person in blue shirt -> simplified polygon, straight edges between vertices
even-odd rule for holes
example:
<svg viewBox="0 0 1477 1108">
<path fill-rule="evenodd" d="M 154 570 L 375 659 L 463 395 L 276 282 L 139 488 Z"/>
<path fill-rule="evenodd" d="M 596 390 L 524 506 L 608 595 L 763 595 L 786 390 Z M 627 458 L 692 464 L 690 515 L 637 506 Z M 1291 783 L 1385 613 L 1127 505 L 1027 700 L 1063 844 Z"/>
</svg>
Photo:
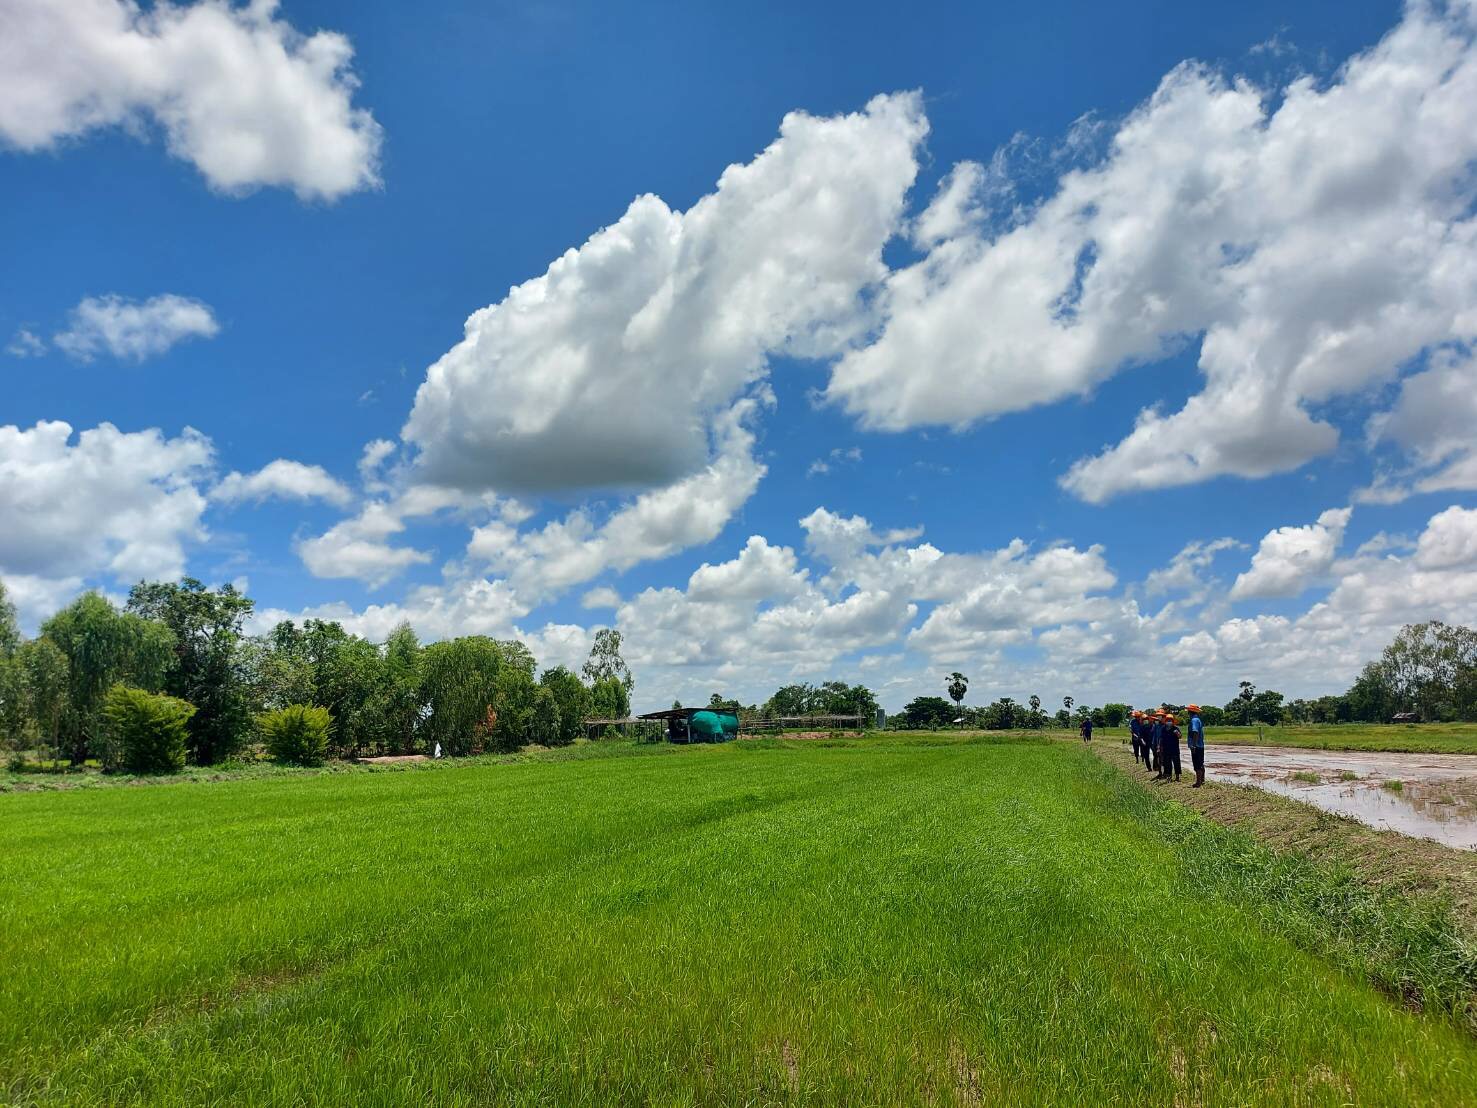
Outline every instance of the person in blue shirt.
<svg viewBox="0 0 1477 1108">
<path fill-rule="evenodd" d="M 1080 727 L 1081 736 L 1084 742 L 1090 742 L 1092 737 L 1093 722 L 1090 716 L 1085 716 Z"/>
<path fill-rule="evenodd" d="M 1205 779 L 1205 757 L 1204 726 L 1200 715 L 1201 709 L 1197 704 L 1189 704 L 1186 708 L 1190 715 L 1188 726 L 1188 744 L 1195 776 L 1194 788 L 1202 787 Z"/>
<path fill-rule="evenodd" d="M 1149 723 L 1147 731 L 1147 748 L 1146 767 L 1155 772 L 1156 776 L 1163 776 L 1160 764 L 1160 753 L 1162 722 L 1162 712 L 1154 711 L 1149 714 Z"/>
<path fill-rule="evenodd" d="M 1163 780 L 1179 781 L 1181 776 L 1180 743 L 1181 733 L 1177 725 L 1177 718 L 1169 713 L 1164 720 L 1161 732 L 1160 766 Z"/>
<path fill-rule="evenodd" d="M 1136 763 L 1141 759 L 1141 726 L 1142 712 L 1134 709 L 1130 714 L 1129 727 L 1132 752 Z"/>
</svg>

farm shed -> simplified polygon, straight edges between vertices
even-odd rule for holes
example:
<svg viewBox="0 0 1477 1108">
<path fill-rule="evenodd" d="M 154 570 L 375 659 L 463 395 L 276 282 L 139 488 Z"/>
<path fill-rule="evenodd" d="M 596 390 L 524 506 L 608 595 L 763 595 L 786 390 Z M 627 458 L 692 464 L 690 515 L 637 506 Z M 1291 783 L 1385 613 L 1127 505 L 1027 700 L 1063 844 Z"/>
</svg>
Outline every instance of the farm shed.
<svg viewBox="0 0 1477 1108">
<path fill-rule="evenodd" d="M 640 719 L 660 722 L 665 728 L 667 741 L 682 743 L 709 743 L 729 741 L 738 737 L 739 721 L 737 714 L 729 710 L 701 707 L 697 708 L 679 708 L 643 714 Z"/>
</svg>

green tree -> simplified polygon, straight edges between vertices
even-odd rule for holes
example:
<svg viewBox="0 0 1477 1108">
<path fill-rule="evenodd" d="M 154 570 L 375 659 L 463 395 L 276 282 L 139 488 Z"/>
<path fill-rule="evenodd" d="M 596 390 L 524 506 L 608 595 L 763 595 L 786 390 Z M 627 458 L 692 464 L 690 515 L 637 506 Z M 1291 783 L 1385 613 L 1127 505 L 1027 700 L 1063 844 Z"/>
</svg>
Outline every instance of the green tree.
<svg viewBox="0 0 1477 1108">
<path fill-rule="evenodd" d="M 1043 721 L 1042 719 L 1041 708 L 1042 701 L 1039 695 L 1032 694 L 1029 698 L 1028 702 L 1030 707 L 1031 717 L 1031 726 L 1034 728 L 1040 728 Z"/>
<path fill-rule="evenodd" d="M 1106 703 L 1102 709 L 1103 724 L 1108 727 L 1115 728 L 1121 726 L 1129 714 L 1130 706 L 1122 703 Z"/>
<path fill-rule="evenodd" d="M 522 663 L 510 664 L 504 653 L 495 684 L 493 706 L 497 718 L 487 732 L 488 745 L 494 751 L 506 753 L 516 751 L 531 739 L 535 727 L 534 714 L 540 688 L 529 670 Z"/>
<path fill-rule="evenodd" d="M 535 688 L 530 716 L 529 741 L 546 746 L 560 745 L 562 737 L 560 711 L 552 689 L 540 683 Z"/>
<path fill-rule="evenodd" d="M 67 696 L 61 723 L 61 746 L 74 765 L 81 765 L 90 754 L 101 754 L 102 713 L 105 696 L 113 684 L 123 683 L 152 692 L 162 691 L 173 658 L 174 636 L 167 626 L 118 609 L 102 596 L 91 591 L 48 619 L 41 627 L 42 636 L 51 640 L 67 659 Z"/>
<path fill-rule="evenodd" d="M 621 655 L 622 637 L 619 631 L 606 628 L 596 632 L 590 655 L 582 670 L 583 676 L 593 687 L 603 680 L 613 679 L 619 681 L 625 691 L 628 704 L 630 695 L 634 688 L 634 680 L 631 672 Z"/>
<path fill-rule="evenodd" d="M 627 718 L 630 713 L 630 702 L 629 693 L 623 682 L 617 677 L 612 676 L 598 679 L 594 682 L 590 690 L 591 706 L 591 715 L 597 718 L 610 719 Z"/>
<path fill-rule="evenodd" d="M 763 708 L 763 713 L 770 718 L 780 718 L 797 717 L 816 713 L 817 691 L 807 683 L 786 685 L 779 689 L 768 699 Z"/>
<path fill-rule="evenodd" d="M 31 717 L 26 673 L 17 655 L 22 641 L 13 604 L 9 602 L 3 582 L 0 582 L 0 749 L 10 746 L 18 748 L 25 743 L 36 729 Z"/>
<path fill-rule="evenodd" d="M 18 649 L 22 640 L 18 624 L 15 605 L 9 600 L 4 583 L 0 580 L 0 657 L 11 657 Z"/>
<path fill-rule="evenodd" d="M 63 719 L 67 704 L 69 667 L 67 657 L 49 637 L 43 636 L 22 644 L 15 656 L 15 662 L 24 675 L 29 715 L 35 733 L 34 737 L 46 750 L 51 757 L 59 757 Z"/>
<path fill-rule="evenodd" d="M 289 620 L 283 620 L 265 635 L 244 639 L 241 648 L 243 670 L 254 712 L 277 709 L 293 704 L 311 704 L 315 694 L 313 666 L 306 633 Z"/>
<path fill-rule="evenodd" d="M 194 705 L 197 710 L 190 721 L 190 753 L 198 764 L 214 764 L 238 752 L 252 733 L 249 690 L 241 645 L 243 624 L 254 608 L 254 602 L 229 584 L 213 591 L 196 579 L 187 577 L 177 582 L 140 582 L 130 591 L 127 608 L 130 613 L 166 625 L 174 635 L 174 664 L 167 673 L 165 691 Z"/>
<path fill-rule="evenodd" d="M 391 749 L 398 753 L 410 753 L 415 749 L 417 734 L 425 708 L 423 691 L 422 650 L 416 635 L 408 623 L 402 623 L 394 629 L 384 645 L 381 685 L 375 700 L 377 709 L 382 714 L 384 735 Z"/>
<path fill-rule="evenodd" d="M 195 711 L 194 706 L 177 698 L 119 684 L 112 685 L 105 697 L 102 713 L 105 722 L 103 760 L 104 768 L 111 771 L 158 774 L 178 772 L 185 764 L 188 724 Z"/>
<path fill-rule="evenodd" d="M 956 671 L 950 674 L 946 682 L 946 690 L 958 710 L 968 690 L 968 678 Z"/>
<path fill-rule="evenodd" d="M 583 733 L 583 720 L 591 715 L 591 704 L 590 691 L 578 677 L 563 665 L 544 670 L 539 683 L 549 689 L 559 713 L 559 728 L 555 745 L 568 745 Z"/>
<path fill-rule="evenodd" d="M 1281 723 L 1283 718 L 1283 694 L 1268 689 L 1256 694 L 1250 705 L 1250 719 L 1256 722 L 1272 725 Z"/>
<path fill-rule="evenodd" d="M 1063 720 L 1061 714 L 1058 715 L 1058 721 L 1070 725 L 1072 708 L 1075 701 L 1072 696 L 1068 695 L 1063 697 L 1063 707 L 1067 718 Z"/>
<path fill-rule="evenodd" d="M 1256 695 L 1255 685 L 1248 680 L 1241 680 L 1239 684 L 1239 691 L 1236 697 L 1225 705 L 1224 711 L 1229 721 L 1240 726 L 1248 726 L 1252 721 L 1252 705 Z"/>
<path fill-rule="evenodd" d="M 312 703 L 328 709 L 333 720 L 329 749 L 339 756 L 356 756 L 368 753 L 382 753 L 386 744 L 388 724 L 383 708 L 384 667 L 379 648 L 361 637 L 351 634 L 334 621 L 307 620 L 303 630 L 306 654 L 311 666 L 313 692 Z"/>
<path fill-rule="evenodd" d="M 950 702 L 938 696 L 922 696 L 914 699 L 904 706 L 902 716 L 906 726 L 913 729 L 936 729 L 946 726 L 958 711 L 957 706 L 951 707 Z"/>
<path fill-rule="evenodd" d="M 423 725 L 428 751 L 439 743 L 447 755 L 458 756 L 479 752 L 485 739 L 485 722 L 497 696 L 499 671 L 503 655 L 492 639 L 481 636 L 469 636 L 431 644 L 424 648 L 422 655 L 424 696 L 429 709 Z"/>
</svg>

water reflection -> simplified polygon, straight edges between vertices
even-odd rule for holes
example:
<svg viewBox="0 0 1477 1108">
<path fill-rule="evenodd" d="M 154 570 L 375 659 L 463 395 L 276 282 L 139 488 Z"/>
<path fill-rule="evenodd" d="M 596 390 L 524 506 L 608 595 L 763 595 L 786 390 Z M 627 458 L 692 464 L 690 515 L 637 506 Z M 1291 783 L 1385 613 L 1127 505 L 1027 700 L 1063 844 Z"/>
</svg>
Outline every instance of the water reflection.
<svg viewBox="0 0 1477 1108">
<path fill-rule="evenodd" d="M 1256 786 L 1360 821 L 1368 825 L 1432 840 L 1461 849 L 1477 850 L 1477 756 L 1319 751 L 1237 747 L 1213 747 L 1207 751 L 1207 776 L 1214 780 Z"/>
</svg>

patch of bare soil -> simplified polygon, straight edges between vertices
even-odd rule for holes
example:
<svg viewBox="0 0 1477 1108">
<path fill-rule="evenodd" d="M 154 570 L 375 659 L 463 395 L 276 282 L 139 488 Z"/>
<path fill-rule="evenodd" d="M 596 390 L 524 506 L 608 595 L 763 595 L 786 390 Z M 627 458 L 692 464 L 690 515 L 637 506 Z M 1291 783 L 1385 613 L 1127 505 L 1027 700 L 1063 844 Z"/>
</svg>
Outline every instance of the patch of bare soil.
<svg viewBox="0 0 1477 1108">
<path fill-rule="evenodd" d="M 413 755 L 389 756 L 379 756 L 355 759 L 358 764 L 392 765 L 397 764 L 423 762 L 430 760 L 428 756 L 423 754 L 411 754 Z"/>
<path fill-rule="evenodd" d="M 1252 787 L 1214 781 L 1213 772 L 1202 789 L 1192 789 L 1189 772 L 1181 783 L 1158 785 L 1134 760 L 1128 747 L 1111 743 L 1093 744 L 1093 753 L 1122 769 L 1144 788 L 1195 809 L 1216 822 L 1247 831 L 1274 848 L 1300 853 L 1322 862 L 1344 866 L 1371 885 L 1408 894 L 1439 895 L 1450 899 L 1457 923 L 1469 935 L 1477 936 L 1477 854 L 1391 831 L 1378 830 L 1344 817 Z"/>
<path fill-rule="evenodd" d="M 838 738 L 861 738 L 863 733 L 855 731 L 807 731 L 805 732 L 788 732 L 774 736 L 786 739 L 815 740 Z M 764 732 L 756 733 L 756 737 L 764 737 Z"/>
</svg>

